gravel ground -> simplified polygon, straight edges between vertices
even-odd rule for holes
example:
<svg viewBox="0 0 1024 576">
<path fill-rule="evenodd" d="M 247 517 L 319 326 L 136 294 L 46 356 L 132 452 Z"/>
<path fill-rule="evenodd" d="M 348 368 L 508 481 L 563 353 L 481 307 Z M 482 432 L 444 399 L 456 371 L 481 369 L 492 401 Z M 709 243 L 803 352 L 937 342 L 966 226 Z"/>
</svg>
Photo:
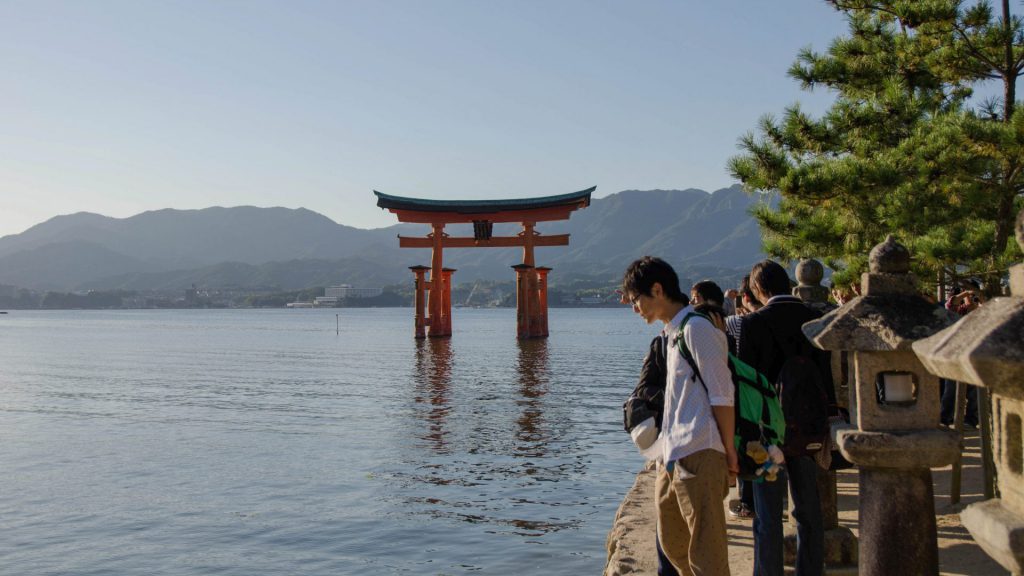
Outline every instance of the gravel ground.
<svg viewBox="0 0 1024 576">
<path fill-rule="evenodd" d="M 933 469 L 933 476 L 941 574 L 952 576 L 1002 576 L 1008 573 L 985 554 L 960 522 L 959 514 L 965 506 L 983 500 L 980 439 L 976 430 L 966 433 L 963 466 L 961 502 L 955 505 L 950 503 L 951 467 Z M 656 574 L 653 513 L 653 471 L 647 470 L 641 472 L 619 511 L 615 524 L 609 535 L 609 563 L 605 572 L 606 576 Z M 750 521 L 739 521 L 728 517 L 731 571 L 734 575 L 752 574 L 753 544 Z M 840 524 L 857 533 L 858 474 L 856 470 L 838 472 L 838 484 Z"/>
</svg>

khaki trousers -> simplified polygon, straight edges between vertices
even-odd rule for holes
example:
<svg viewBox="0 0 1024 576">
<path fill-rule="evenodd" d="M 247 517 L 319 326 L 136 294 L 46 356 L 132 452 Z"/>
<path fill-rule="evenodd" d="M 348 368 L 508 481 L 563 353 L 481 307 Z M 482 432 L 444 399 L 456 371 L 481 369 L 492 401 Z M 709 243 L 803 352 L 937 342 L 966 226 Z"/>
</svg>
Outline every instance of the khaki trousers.
<svg viewBox="0 0 1024 576">
<path fill-rule="evenodd" d="M 723 500 L 728 496 L 728 475 L 725 455 L 715 450 L 703 450 L 676 461 L 672 474 L 661 468 L 656 481 L 656 503 L 660 544 L 665 554 L 682 576 L 729 576 L 729 569 L 725 514 Z M 680 478 L 680 467 L 690 472 L 692 478 Z"/>
</svg>

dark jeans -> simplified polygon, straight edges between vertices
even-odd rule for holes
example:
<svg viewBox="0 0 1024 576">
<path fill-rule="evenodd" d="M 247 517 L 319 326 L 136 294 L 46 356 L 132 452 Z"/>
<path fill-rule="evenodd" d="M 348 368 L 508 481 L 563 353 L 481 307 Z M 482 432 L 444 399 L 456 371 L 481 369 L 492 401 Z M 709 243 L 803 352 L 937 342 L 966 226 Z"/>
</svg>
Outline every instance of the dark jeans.
<svg viewBox="0 0 1024 576">
<path fill-rule="evenodd" d="M 810 457 L 786 459 L 786 472 L 774 482 L 755 483 L 753 488 L 756 518 L 753 523 L 754 541 L 754 576 L 783 576 L 783 528 L 782 523 L 783 503 L 788 481 L 793 503 L 793 516 L 797 523 L 797 535 L 798 551 L 796 567 L 796 576 L 821 576 L 824 571 L 824 533 L 820 499 L 817 488 L 816 475 L 816 464 Z"/>
<path fill-rule="evenodd" d="M 746 481 L 741 479 L 738 479 L 740 497 L 740 501 L 747 506 L 750 510 L 754 510 L 754 504 L 753 489 L 754 483 L 750 481 Z"/>
<path fill-rule="evenodd" d="M 660 540 L 657 536 L 657 529 L 656 531 L 655 537 L 656 539 L 656 545 L 658 560 L 657 576 L 678 576 L 678 574 L 674 567 L 663 552 L 660 544 Z"/>
<path fill-rule="evenodd" d="M 954 420 L 956 399 L 956 382 L 951 380 L 940 379 L 941 391 L 941 408 L 940 419 L 943 424 L 953 424 Z M 977 427 L 979 423 L 978 402 L 978 391 L 976 387 L 967 385 L 967 396 L 966 409 L 963 422 L 967 425 Z"/>
</svg>

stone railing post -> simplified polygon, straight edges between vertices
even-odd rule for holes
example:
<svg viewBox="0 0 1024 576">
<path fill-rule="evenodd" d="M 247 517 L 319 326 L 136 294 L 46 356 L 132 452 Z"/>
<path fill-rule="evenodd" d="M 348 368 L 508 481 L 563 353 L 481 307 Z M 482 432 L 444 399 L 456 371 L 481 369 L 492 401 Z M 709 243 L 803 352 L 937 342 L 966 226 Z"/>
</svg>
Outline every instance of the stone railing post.
<svg viewBox="0 0 1024 576">
<path fill-rule="evenodd" d="M 928 373 L 911 350 L 912 343 L 952 324 L 952 315 L 929 304 L 918 293 L 910 269 L 910 253 L 891 237 L 870 252 L 869 271 L 862 276 L 862 295 L 818 320 L 804 324 L 803 331 L 816 346 L 826 350 L 850 350 L 857 402 L 856 428 L 840 431 L 837 440 L 841 453 L 859 468 L 859 539 L 858 572 L 863 576 L 938 575 L 937 535 L 931 469 L 952 463 L 959 451 L 959 434 L 939 428 L 939 379 Z"/>
<path fill-rule="evenodd" d="M 798 284 L 793 290 L 793 294 L 809 305 L 825 312 L 834 307 L 828 304 L 829 290 L 823 287 L 820 283 L 824 276 L 824 269 L 821 263 L 814 259 L 801 259 L 795 270 L 795 274 Z"/>
<path fill-rule="evenodd" d="M 1024 445 L 1024 339 L 1024 263 L 1010 268 L 1011 296 L 990 300 L 949 328 L 913 345 L 913 349 L 926 367 L 939 376 L 984 387 L 991 393 L 993 410 L 992 450 L 995 454 L 998 484 L 1001 497 L 968 506 L 961 514 L 962 523 L 982 548 L 1001 565 L 1015 575 L 1024 575 Z M 1018 216 L 1016 230 L 1018 242 L 1024 250 L 1024 210 Z"/>
<path fill-rule="evenodd" d="M 798 284 L 793 290 L 793 294 L 812 307 L 825 314 L 838 307 L 828 301 L 829 295 L 829 290 L 820 284 L 824 276 L 824 268 L 820 262 L 814 259 L 802 259 L 796 267 L 795 272 Z M 848 379 L 846 375 L 850 373 L 847 358 L 847 353 L 843 351 L 838 351 L 831 356 L 833 382 L 837 403 L 851 412 L 855 410 L 855 403 L 849 398 Z"/>
</svg>

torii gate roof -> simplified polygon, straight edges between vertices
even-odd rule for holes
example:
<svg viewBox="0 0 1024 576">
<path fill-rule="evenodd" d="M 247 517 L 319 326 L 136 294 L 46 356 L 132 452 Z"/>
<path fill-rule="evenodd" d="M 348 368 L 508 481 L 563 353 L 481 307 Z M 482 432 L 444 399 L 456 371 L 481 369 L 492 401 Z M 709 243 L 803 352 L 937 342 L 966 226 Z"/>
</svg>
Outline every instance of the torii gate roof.
<svg viewBox="0 0 1024 576">
<path fill-rule="evenodd" d="M 533 198 L 486 200 L 438 200 L 411 198 L 390 195 L 375 191 L 378 207 L 387 209 L 399 216 L 399 220 L 405 222 L 466 222 L 474 220 L 505 221 L 518 221 L 525 218 L 536 221 L 566 219 L 571 211 L 588 206 L 590 202 L 590 197 L 596 186 L 584 190 L 567 194 Z"/>
</svg>

